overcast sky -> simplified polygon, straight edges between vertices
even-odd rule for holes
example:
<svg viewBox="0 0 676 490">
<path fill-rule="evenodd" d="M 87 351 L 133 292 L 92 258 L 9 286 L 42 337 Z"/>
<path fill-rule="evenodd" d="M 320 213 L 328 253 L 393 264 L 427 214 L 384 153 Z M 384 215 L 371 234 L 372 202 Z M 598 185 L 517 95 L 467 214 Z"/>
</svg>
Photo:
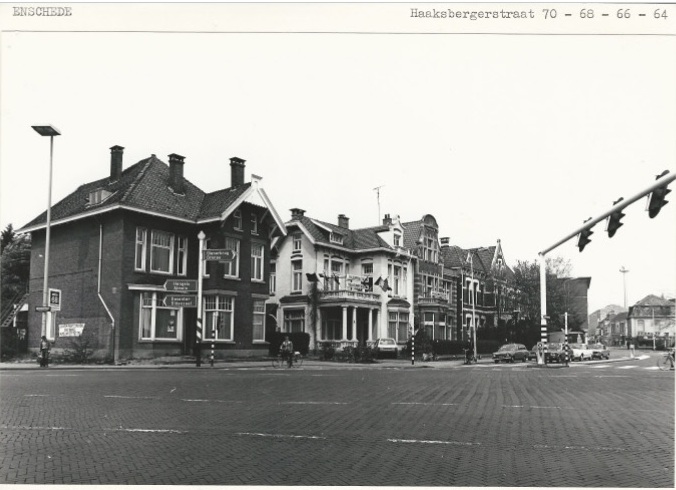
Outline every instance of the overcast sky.
<svg viewBox="0 0 676 490">
<path fill-rule="evenodd" d="M 676 38 L 641 36 L 544 36 L 333 34 L 66 33 L 4 32 L 0 39 L 2 63 L 0 129 L 0 225 L 19 228 L 45 209 L 50 144 L 31 129 L 32 124 L 53 123 L 63 134 L 55 139 L 53 202 L 57 202 L 81 184 L 108 176 L 111 145 L 125 146 L 124 169 L 153 153 L 167 163 L 170 152 L 185 156 L 185 177 L 207 192 L 230 186 L 230 156 L 246 159 L 246 179 L 252 172 L 263 177 L 262 184 L 284 220 L 290 219 L 289 208 L 300 207 L 311 217 L 336 223 L 338 213 L 347 215 L 353 228 L 373 226 L 379 221 L 375 187 L 380 185 L 380 214 L 400 215 L 403 222 L 434 214 L 442 235 L 460 247 L 492 246 L 500 238 L 508 264 L 535 260 L 538 253 L 574 230 L 587 218 L 600 215 L 620 196 L 629 197 L 650 185 L 662 170 L 676 171 Z M 589 313 L 610 303 L 623 304 L 622 267 L 626 267 L 629 305 L 651 293 L 673 297 L 676 290 L 676 192 L 655 220 L 648 217 L 643 199 L 626 209 L 625 225 L 609 240 L 600 222 L 585 252 L 578 252 L 574 238 L 549 254 L 570 259 L 574 276 L 590 276 Z"/>
</svg>

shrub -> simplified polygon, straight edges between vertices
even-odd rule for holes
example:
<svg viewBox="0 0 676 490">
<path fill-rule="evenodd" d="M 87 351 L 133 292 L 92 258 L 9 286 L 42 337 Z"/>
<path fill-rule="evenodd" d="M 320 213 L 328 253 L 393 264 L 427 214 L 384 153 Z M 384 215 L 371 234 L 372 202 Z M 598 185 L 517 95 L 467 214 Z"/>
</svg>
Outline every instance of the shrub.
<svg viewBox="0 0 676 490">
<path fill-rule="evenodd" d="M 320 352 L 320 360 L 331 360 L 334 358 L 336 350 L 333 344 L 327 342 L 321 343 Z"/>
<path fill-rule="evenodd" d="M 65 361 L 78 364 L 83 364 L 91 361 L 94 350 L 93 340 L 89 330 L 85 329 L 80 335 L 70 340 L 68 346 L 65 350 L 63 358 Z"/>
<path fill-rule="evenodd" d="M 355 347 L 348 346 L 343 349 L 344 358 L 347 362 L 356 363 L 369 363 L 374 362 L 375 358 L 375 352 L 373 348 L 369 346 L 364 346 L 360 344 Z"/>
</svg>

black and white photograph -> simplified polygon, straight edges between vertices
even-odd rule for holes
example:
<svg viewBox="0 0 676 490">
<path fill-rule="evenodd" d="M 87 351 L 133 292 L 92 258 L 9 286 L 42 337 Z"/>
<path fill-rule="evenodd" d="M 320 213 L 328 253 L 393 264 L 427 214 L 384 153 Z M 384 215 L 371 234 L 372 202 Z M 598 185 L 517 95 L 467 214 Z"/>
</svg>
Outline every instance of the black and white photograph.
<svg viewBox="0 0 676 490">
<path fill-rule="evenodd" d="M 0 2 L 0 486 L 123 486 L 527 487 L 674 488 L 676 293 L 676 19 L 675 3 L 459 3 L 379 2 L 63 3 Z"/>
</svg>

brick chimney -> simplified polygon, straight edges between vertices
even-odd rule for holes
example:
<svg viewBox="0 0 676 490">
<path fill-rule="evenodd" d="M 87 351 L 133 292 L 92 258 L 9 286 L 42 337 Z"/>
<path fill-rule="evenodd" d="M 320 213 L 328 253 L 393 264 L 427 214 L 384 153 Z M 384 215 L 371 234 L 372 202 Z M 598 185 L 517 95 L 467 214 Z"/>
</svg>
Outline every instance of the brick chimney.
<svg viewBox="0 0 676 490">
<path fill-rule="evenodd" d="M 244 178 L 245 160 L 241 159 L 237 157 L 230 158 L 231 174 L 231 187 L 235 187 L 244 184 Z"/>
<path fill-rule="evenodd" d="M 297 208 L 292 208 L 291 210 L 290 208 L 291 214 L 291 218 L 294 219 L 299 219 L 304 216 L 305 210 Z"/>
<path fill-rule="evenodd" d="M 184 194 L 185 190 L 184 177 L 184 156 L 173 153 L 169 155 L 169 185 L 176 194 Z"/>
<path fill-rule="evenodd" d="M 111 148 L 110 177 L 111 181 L 116 181 L 120 179 L 123 167 L 123 152 L 124 148 L 120 146 L 116 145 Z"/>
<path fill-rule="evenodd" d="M 349 229 L 349 218 L 347 217 L 343 214 L 339 214 L 338 217 L 338 226 L 340 227 Z"/>
<path fill-rule="evenodd" d="M 450 245 L 450 238 L 448 237 L 441 237 L 440 239 L 441 247 L 449 247 Z"/>
<path fill-rule="evenodd" d="M 390 214 L 385 214 L 383 220 L 383 225 L 388 226 L 389 226 L 392 224 L 392 220 Z"/>
</svg>

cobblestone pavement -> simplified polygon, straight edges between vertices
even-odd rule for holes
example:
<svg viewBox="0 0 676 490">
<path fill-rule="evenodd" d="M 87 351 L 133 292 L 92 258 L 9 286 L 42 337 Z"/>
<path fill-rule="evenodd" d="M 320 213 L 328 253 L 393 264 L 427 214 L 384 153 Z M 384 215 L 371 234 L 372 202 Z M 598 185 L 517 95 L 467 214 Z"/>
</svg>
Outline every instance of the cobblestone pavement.
<svg viewBox="0 0 676 490">
<path fill-rule="evenodd" d="M 651 370 L 653 358 L 630 364 L 632 368 L 578 364 L 569 369 L 534 369 L 521 365 L 447 365 L 448 369 L 409 368 L 403 363 L 385 363 L 376 368 L 307 363 L 299 369 L 273 369 L 262 364 L 220 366 L 210 369 L 65 369 L 0 370 L 0 483 L 279 485 L 670 487 L 674 486 L 674 373 Z"/>
</svg>

